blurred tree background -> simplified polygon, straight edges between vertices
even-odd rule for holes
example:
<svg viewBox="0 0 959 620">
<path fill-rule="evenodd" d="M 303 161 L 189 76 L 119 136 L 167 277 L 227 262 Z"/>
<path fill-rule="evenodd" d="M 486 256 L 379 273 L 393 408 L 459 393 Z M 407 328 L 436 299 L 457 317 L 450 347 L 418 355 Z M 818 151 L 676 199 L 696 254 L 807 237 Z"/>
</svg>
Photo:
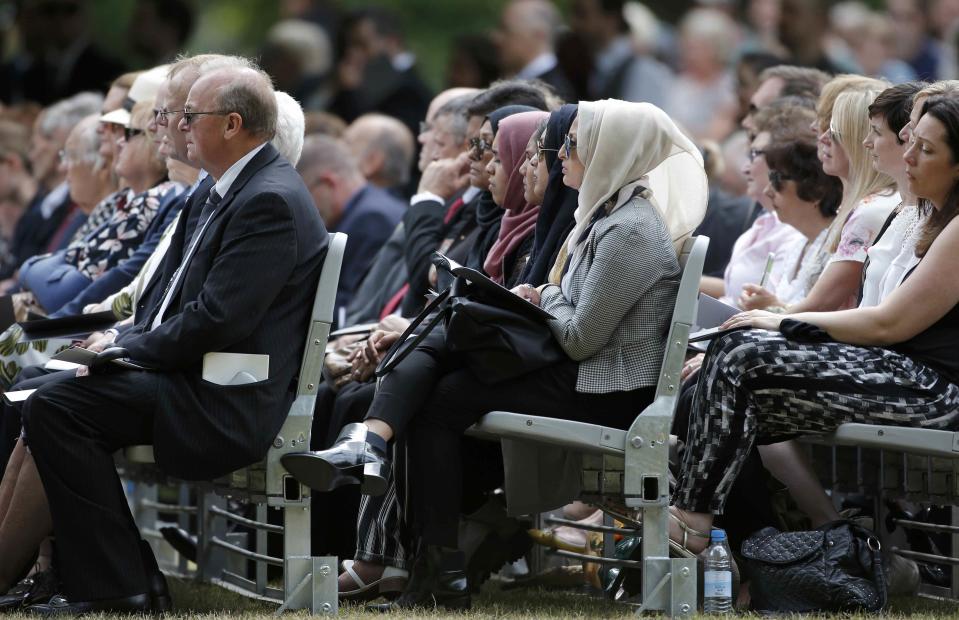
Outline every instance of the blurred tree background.
<svg viewBox="0 0 959 620">
<path fill-rule="evenodd" d="M 450 44 L 455 37 L 469 33 L 487 32 L 494 28 L 505 0 L 363 0 L 338 0 L 327 5 L 345 10 L 373 5 L 391 8 L 401 16 L 411 50 L 417 55 L 423 76 L 435 88 L 442 87 Z M 187 49 L 191 54 L 211 51 L 255 55 L 268 28 L 280 18 L 282 2 L 277 0 L 204 0 L 196 2 L 196 25 Z M 136 36 L 137 29 L 150 26 L 129 24 L 133 6 L 133 0 L 90 0 L 90 7 L 93 30 L 102 46 L 131 65 L 138 65 L 138 60 L 130 55 L 128 43 L 129 37 Z M 564 0 L 556 3 L 564 12 L 569 2 Z"/>
</svg>

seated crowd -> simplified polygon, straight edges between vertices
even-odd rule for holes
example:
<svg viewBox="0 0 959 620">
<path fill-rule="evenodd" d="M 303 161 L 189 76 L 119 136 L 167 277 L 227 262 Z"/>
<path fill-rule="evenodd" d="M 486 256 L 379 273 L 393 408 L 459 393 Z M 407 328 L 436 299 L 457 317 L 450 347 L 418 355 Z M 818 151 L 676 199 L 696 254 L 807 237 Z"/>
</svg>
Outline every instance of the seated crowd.
<svg viewBox="0 0 959 620">
<path fill-rule="evenodd" d="M 554 545 L 583 546 L 574 531 L 528 532 L 503 503 L 504 455 L 498 445 L 463 436 L 486 412 L 500 410 L 628 428 L 654 397 L 681 270 L 678 251 L 691 235 L 708 235 L 719 252 L 700 290 L 741 309 L 702 355 L 689 358 L 673 432 L 681 440 L 669 534 L 685 553 L 702 553 L 714 520 L 730 530 L 734 544 L 772 520 L 762 477 L 767 472 L 782 482 L 814 527 L 839 517 L 794 439 L 852 422 L 959 429 L 959 280 L 959 221 L 959 82 L 903 83 L 780 65 L 762 73 L 743 124 L 751 140 L 745 174 L 750 205 L 732 222 L 712 185 L 717 155 L 695 143 L 684 127 L 656 105 L 611 99 L 565 103 L 541 80 L 510 79 L 482 89 L 454 88 L 432 99 L 415 142 L 405 123 L 375 112 L 358 117 L 343 131 L 308 131 L 302 108 L 249 59 L 206 53 L 118 78 L 105 96 L 84 93 L 42 109 L 30 136 L 12 123 L 0 127 L 8 190 L 29 199 L 16 230 L 3 284 L 18 319 L 113 311 L 117 324 L 80 342 L 87 350 L 119 354 L 139 365 L 50 370 L 46 363 L 74 339 L 33 340 L 14 322 L 0 337 L 2 389 L 35 391 L 21 402 L 4 402 L 0 416 L 0 592 L 0 609 L 52 613 L 169 610 L 171 595 L 130 513 L 112 456 L 122 446 L 152 444 L 159 468 L 178 479 L 210 480 L 263 459 L 292 404 L 313 299 L 332 230 L 349 234 L 336 301 L 337 327 L 367 326 L 328 344 L 308 451 L 286 454 L 281 463 L 312 490 L 314 554 L 348 556 L 338 582 L 342 598 L 364 600 L 388 596 L 383 611 L 435 605 L 463 610 L 489 573 L 524 555 L 534 537 Z M 476 355 L 452 346 L 442 323 L 378 381 L 374 369 L 450 276 L 430 261 L 434 251 L 479 271 L 552 316 L 547 326 L 558 355 L 489 379 Z M 269 355 L 269 376 L 221 383 L 206 374 L 206 353 Z M 565 507 L 569 516 L 595 522 L 600 513 L 530 479 L 524 513 Z M 420 175 L 415 194 L 403 198 L 418 141 Z"/>
</svg>

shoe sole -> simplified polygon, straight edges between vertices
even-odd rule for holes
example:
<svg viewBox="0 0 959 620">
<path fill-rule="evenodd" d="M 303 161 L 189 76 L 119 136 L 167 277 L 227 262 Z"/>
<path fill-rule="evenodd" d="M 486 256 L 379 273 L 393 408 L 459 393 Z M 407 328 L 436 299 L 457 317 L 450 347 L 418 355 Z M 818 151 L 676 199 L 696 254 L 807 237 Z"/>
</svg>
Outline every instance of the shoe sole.
<svg viewBox="0 0 959 620">
<path fill-rule="evenodd" d="M 281 457 L 281 463 L 295 479 L 317 492 L 330 492 L 340 487 L 352 484 L 361 484 L 361 493 L 374 496 L 384 494 L 387 487 L 386 477 L 383 473 L 384 467 L 376 463 L 370 463 L 342 468 L 335 467 L 324 460 L 309 453 L 292 453 Z"/>
</svg>

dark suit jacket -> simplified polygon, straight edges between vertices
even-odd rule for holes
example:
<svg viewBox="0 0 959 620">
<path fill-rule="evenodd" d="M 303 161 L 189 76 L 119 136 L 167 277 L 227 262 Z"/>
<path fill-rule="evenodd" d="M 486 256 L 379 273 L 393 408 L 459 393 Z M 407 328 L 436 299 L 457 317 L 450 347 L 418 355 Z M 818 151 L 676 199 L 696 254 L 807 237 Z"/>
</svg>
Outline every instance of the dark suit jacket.
<svg viewBox="0 0 959 620">
<path fill-rule="evenodd" d="M 73 299 L 51 315 L 51 318 L 81 314 L 86 305 L 101 302 L 127 285 L 136 277 L 148 258 L 154 253 L 164 232 L 182 208 L 186 200 L 186 189 L 178 194 L 172 190 L 162 197 L 156 214 L 144 234 L 144 240 L 130 256 L 102 274 Z"/>
<path fill-rule="evenodd" d="M 154 424 L 154 449 L 158 464 L 172 475 L 186 479 L 211 479 L 262 459 L 280 428 L 292 403 L 315 291 L 327 248 L 327 233 L 304 184 L 290 164 L 268 143 L 244 168 L 222 200 L 178 284 L 162 324 L 150 331 L 156 308 L 139 310 L 140 321 L 117 342 L 129 351 L 131 358 L 160 370 Z M 224 387 L 202 380 L 202 359 L 206 352 L 269 354 L 269 379 L 251 384 Z M 188 217 L 181 217 L 167 256 L 178 257 L 189 244 L 185 234 Z M 161 282 L 168 283 L 177 267 L 175 260 L 167 260 Z M 202 200 L 190 200 L 189 210 L 201 209 Z"/>
<path fill-rule="evenodd" d="M 368 183 L 349 200 L 342 217 L 335 227 L 335 231 L 346 233 L 349 237 L 341 271 L 336 303 L 337 308 L 348 305 L 363 278 L 370 268 L 377 253 L 390 236 L 406 210 L 408 204 L 385 190 Z"/>
<path fill-rule="evenodd" d="M 18 222 L 14 232 L 12 252 L 13 252 L 17 269 L 28 259 L 36 255 L 45 253 L 50 239 L 70 213 L 71 200 L 69 195 L 58 205 L 49 218 L 44 219 L 40 208 L 46 193 L 38 193 Z"/>
<path fill-rule="evenodd" d="M 567 102 L 575 103 L 578 99 L 576 92 L 569 80 L 558 64 L 557 66 L 540 75 L 535 78 L 549 85 L 554 88 L 557 94 Z"/>
</svg>

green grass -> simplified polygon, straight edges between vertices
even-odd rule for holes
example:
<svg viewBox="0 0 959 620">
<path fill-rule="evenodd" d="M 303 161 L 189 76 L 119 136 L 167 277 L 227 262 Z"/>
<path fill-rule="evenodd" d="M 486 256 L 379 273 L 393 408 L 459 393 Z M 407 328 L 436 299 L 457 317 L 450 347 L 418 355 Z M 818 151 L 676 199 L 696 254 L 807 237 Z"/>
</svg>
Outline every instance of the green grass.
<svg viewBox="0 0 959 620">
<path fill-rule="evenodd" d="M 634 616 L 635 607 L 611 603 L 605 600 L 568 592 L 537 590 L 503 590 L 498 583 L 487 583 L 479 597 L 474 598 L 473 610 L 466 614 L 437 611 L 424 611 L 413 614 L 403 614 L 403 618 L 456 618 L 474 620 L 552 618 L 629 618 Z M 189 581 L 170 579 L 177 610 L 167 618 L 190 620 L 267 620 L 273 617 L 275 606 L 246 598 L 218 587 Z M 884 618 L 910 618 L 914 619 L 951 618 L 959 619 L 959 604 L 919 598 L 895 599 Z M 339 617 L 371 619 L 384 618 L 382 614 L 366 611 L 362 605 L 340 607 Z M 303 611 L 287 612 L 284 617 L 302 617 L 308 615 Z M 28 615 L 15 614 L 8 617 L 26 620 Z M 842 618 L 871 618 L 874 616 L 856 615 Z M 100 618 L 114 618 L 110 614 Z"/>
<path fill-rule="evenodd" d="M 473 610 L 466 614 L 437 611 L 425 611 L 414 614 L 404 614 L 403 618 L 467 618 L 471 620 L 487 620 L 507 618 L 521 620 L 537 618 L 632 618 L 636 607 L 611 603 L 605 600 L 568 592 L 536 590 L 503 590 L 498 583 L 487 583 L 479 597 L 474 598 Z M 245 620 L 266 620 L 273 617 L 275 606 L 249 599 L 215 586 L 170 579 L 177 611 L 167 617 L 195 620 L 218 620 L 227 618 Z M 950 618 L 959 619 L 959 604 L 919 598 L 905 598 L 892 601 L 891 608 L 884 618 L 911 618 L 915 619 Z M 383 618 L 382 614 L 366 611 L 362 605 L 340 607 L 340 618 Z M 300 617 L 308 615 L 303 611 L 287 612 L 286 617 Z M 873 616 L 843 616 L 843 618 L 872 618 Z"/>
</svg>

